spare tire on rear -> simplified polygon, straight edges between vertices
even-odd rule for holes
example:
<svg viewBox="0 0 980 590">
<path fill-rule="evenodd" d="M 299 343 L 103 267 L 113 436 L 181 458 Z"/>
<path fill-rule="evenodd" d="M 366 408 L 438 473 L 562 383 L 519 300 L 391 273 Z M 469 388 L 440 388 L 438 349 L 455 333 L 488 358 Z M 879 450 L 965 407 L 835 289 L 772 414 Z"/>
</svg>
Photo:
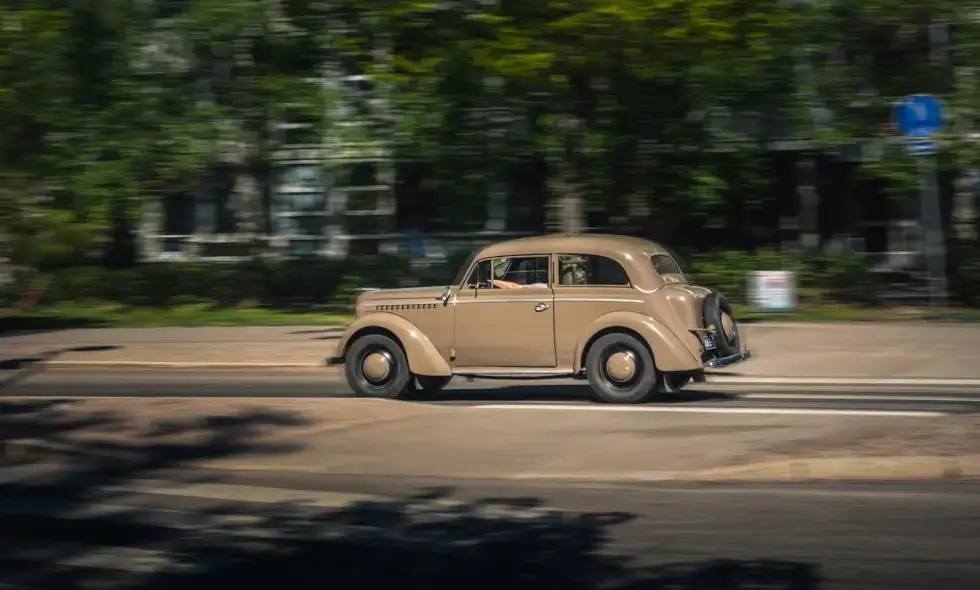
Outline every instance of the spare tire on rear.
<svg viewBox="0 0 980 590">
<path fill-rule="evenodd" d="M 710 330 L 714 328 L 714 338 L 717 352 L 720 357 L 724 357 L 737 354 L 741 349 L 740 335 L 731 304 L 724 295 L 716 291 L 712 291 L 704 298 L 703 309 L 703 319 L 705 327 Z"/>
</svg>

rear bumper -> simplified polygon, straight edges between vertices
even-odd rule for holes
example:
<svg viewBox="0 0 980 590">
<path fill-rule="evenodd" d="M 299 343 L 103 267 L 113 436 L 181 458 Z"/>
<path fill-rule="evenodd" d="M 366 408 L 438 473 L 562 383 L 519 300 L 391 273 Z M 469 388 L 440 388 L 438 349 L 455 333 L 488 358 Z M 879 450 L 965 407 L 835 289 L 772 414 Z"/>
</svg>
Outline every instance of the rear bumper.
<svg viewBox="0 0 980 590">
<path fill-rule="evenodd" d="M 741 363 L 752 357 L 751 350 L 745 349 L 737 353 L 729 356 L 712 359 L 704 363 L 704 368 L 709 369 L 714 369 L 726 367 L 735 364 Z"/>
<path fill-rule="evenodd" d="M 326 366 L 335 366 L 344 364 L 345 359 L 341 356 L 336 357 L 330 357 L 326 359 Z"/>
</svg>

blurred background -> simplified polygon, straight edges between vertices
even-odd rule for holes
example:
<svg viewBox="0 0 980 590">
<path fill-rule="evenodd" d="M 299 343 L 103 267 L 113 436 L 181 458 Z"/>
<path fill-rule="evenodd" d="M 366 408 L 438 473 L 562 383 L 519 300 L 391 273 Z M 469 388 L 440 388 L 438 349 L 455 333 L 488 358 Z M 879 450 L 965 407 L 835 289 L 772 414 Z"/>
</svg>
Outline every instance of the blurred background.
<svg viewBox="0 0 980 590">
<path fill-rule="evenodd" d="M 689 278 L 720 289 L 750 313 L 762 305 L 751 298 L 754 271 L 790 271 L 791 301 L 775 306 L 793 313 L 857 318 L 927 305 L 927 277 L 923 246 L 923 179 L 935 181 L 949 290 L 941 313 L 969 316 L 980 303 L 980 250 L 977 239 L 980 6 L 977 1 L 833 0 L 580 0 L 570 1 L 466 0 L 369 2 L 361 0 L 6 0 L 0 14 L 0 323 L 35 322 L 55 317 L 102 324 L 307 322 L 327 314 L 344 315 L 358 289 L 446 282 L 473 248 L 493 241 L 543 232 L 614 232 L 652 238 L 675 250 Z M 912 156 L 895 124 L 896 102 L 910 94 L 932 94 L 945 104 L 936 154 Z"/>
</svg>

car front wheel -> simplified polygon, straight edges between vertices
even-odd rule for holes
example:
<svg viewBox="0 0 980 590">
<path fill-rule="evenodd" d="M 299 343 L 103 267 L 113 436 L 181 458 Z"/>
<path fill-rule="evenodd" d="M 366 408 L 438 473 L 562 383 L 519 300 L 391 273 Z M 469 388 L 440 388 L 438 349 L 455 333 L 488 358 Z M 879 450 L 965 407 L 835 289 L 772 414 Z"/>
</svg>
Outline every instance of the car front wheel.
<svg viewBox="0 0 980 590">
<path fill-rule="evenodd" d="M 624 333 L 612 333 L 600 337 L 590 348 L 586 358 L 586 374 L 595 395 L 599 400 L 607 403 L 626 404 L 642 403 L 647 401 L 656 393 L 657 373 L 652 355 L 647 347 L 635 337 Z"/>
<path fill-rule="evenodd" d="M 369 334 L 359 338 L 349 347 L 345 360 L 345 375 L 349 386 L 357 396 L 393 399 L 401 396 L 406 389 L 412 376 L 408 364 L 406 355 L 397 342 L 386 336 L 378 334 Z"/>
</svg>

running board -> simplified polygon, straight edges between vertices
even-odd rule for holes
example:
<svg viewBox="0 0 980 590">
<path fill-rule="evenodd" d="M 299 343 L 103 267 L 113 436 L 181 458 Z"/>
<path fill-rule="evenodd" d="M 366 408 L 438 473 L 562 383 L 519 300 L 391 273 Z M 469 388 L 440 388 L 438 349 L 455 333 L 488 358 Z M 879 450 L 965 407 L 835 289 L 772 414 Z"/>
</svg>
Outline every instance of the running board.
<svg viewBox="0 0 980 590">
<path fill-rule="evenodd" d="M 468 380 L 483 379 L 514 380 L 542 380 L 553 379 L 572 378 L 576 376 L 574 372 L 567 370 L 539 370 L 521 371 L 481 370 L 458 370 L 453 372 L 453 375 L 467 378 Z"/>
</svg>

